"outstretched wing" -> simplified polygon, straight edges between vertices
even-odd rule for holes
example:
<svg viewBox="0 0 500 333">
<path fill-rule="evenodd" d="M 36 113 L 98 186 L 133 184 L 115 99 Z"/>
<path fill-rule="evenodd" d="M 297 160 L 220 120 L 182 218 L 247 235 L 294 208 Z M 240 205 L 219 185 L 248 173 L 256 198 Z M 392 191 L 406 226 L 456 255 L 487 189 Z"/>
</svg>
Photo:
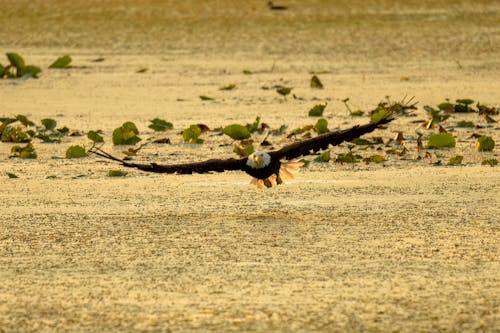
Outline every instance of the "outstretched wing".
<svg viewBox="0 0 500 333">
<path fill-rule="evenodd" d="M 226 159 L 212 159 L 200 162 L 166 165 L 160 165 L 155 163 L 145 164 L 129 162 L 115 157 L 105 152 L 98 148 L 94 148 L 90 152 L 105 158 L 116 161 L 127 167 L 139 169 L 147 172 L 188 174 L 197 173 L 222 172 L 229 170 L 242 170 L 246 163 L 247 158 L 237 159 L 232 158 Z"/>
<path fill-rule="evenodd" d="M 363 125 L 355 126 L 349 129 L 325 133 L 310 139 L 299 141 L 284 147 L 282 149 L 269 153 L 273 159 L 287 159 L 289 160 L 308 155 L 317 151 L 327 149 L 330 145 L 334 146 L 346 141 L 350 141 L 374 130 L 384 124 L 391 122 L 395 118 L 391 116 L 387 116 L 376 122 Z"/>
</svg>

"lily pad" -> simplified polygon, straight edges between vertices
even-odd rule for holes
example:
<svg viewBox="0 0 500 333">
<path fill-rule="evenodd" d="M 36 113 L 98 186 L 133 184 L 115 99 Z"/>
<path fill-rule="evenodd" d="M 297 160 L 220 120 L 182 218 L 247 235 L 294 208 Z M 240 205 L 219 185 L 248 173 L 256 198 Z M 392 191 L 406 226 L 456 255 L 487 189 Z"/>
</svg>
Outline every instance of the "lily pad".
<svg viewBox="0 0 500 333">
<path fill-rule="evenodd" d="M 372 155 L 367 158 L 366 158 L 363 160 L 367 163 L 381 163 L 387 160 L 381 155 L 377 154 L 373 155 Z"/>
<path fill-rule="evenodd" d="M 482 136 L 477 139 L 477 141 L 476 146 L 478 151 L 491 151 L 494 149 L 495 145 L 495 141 L 489 136 Z"/>
<path fill-rule="evenodd" d="M 498 165 L 498 160 L 496 159 L 486 159 L 488 160 L 483 160 L 481 164 L 483 165 L 487 165 L 494 166 Z"/>
<path fill-rule="evenodd" d="M 475 126 L 473 122 L 472 121 L 468 121 L 462 120 L 463 121 L 459 121 L 456 126 L 462 128 L 473 128 Z"/>
<path fill-rule="evenodd" d="M 6 55 L 8 59 L 12 66 L 16 68 L 18 72 L 18 77 L 19 75 L 19 71 L 21 71 L 23 70 L 25 66 L 25 62 L 24 60 L 19 54 L 15 53 L 7 53 Z"/>
<path fill-rule="evenodd" d="M 154 130 L 155 131 L 165 131 L 169 130 L 173 128 L 173 124 L 172 123 L 158 118 L 153 118 L 155 119 L 151 120 L 151 124 L 148 127 Z"/>
<path fill-rule="evenodd" d="M 450 157 L 450 159 L 448 163 L 448 165 L 457 165 L 461 164 L 463 160 L 463 156 L 459 155 L 454 156 Z"/>
<path fill-rule="evenodd" d="M 80 158 L 88 156 L 88 155 L 84 147 L 79 145 L 73 145 L 68 148 L 66 152 L 66 158 L 70 158 L 68 159 L 75 158 Z"/>
<path fill-rule="evenodd" d="M 452 148 L 456 146 L 456 141 L 452 134 L 450 133 L 440 133 L 436 134 L 432 134 L 429 138 L 428 142 L 427 147 L 431 149 L 448 148 Z"/>
<path fill-rule="evenodd" d="M 9 178 L 14 179 L 19 178 L 16 174 L 7 172 L 8 173 L 6 173 Z"/>
<path fill-rule="evenodd" d="M 219 89 L 223 91 L 227 91 L 234 90 L 236 88 L 236 84 L 229 84 L 227 85 L 222 87 Z"/>
<path fill-rule="evenodd" d="M 45 130 L 52 131 L 54 130 L 57 125 L 57 122 L 55 120 L 48 118 L 40 120 L 42 124 L 45 128 Z"/>
<path fill-rule="evenodd" d="M 216 99 L 205 95 L 200 95 L 199 98 L 204 101 L 212 101 Z"/>
<path fill-rule="evenodd" d="M 33 159 L 37 158 L 37 154 L 35 150 L 33 145 L 29 142 L 27 145 L 23 147 L 16 145 L 11 148 L 11 152 L 13 157 L 19 157 L 25 159 Z"/>
<path fill-rule="evenodd" d="M 235 140 L 242 140 L 250 138 L 251 134 L 247 126 L 245 126 L 237 124 L 233 124 L 227 126 L 223 128 L 222 133 L 229 136 L 230 137 Z"/>
<path fill-rule="evenodd" d="M 118 170 L 109 170 L 108 175 L 110 177 L 125 177 L 128 173 L 129 172 Z"/>
<path fill-rule="evenodd" d="M 285 87 L 280 87 L 276 89 L 276 92 L 281 95 L 286 97 L 286 96 L 290 94 L 290 93 L 293 88 Z"/>
<path fill-rule="evenodd" d="M 70 64 L 72 60 L 71 56 L 69 55 L 65 55 L 61 57 L 60 57 L 53 62 L 49 67 L 49 68 L 53 68 L 60 69 L 70 68 Z"/>
<path fill-rule="evenodd" d="M 322 89 L 325 87 L 323 85 L 319 78 L 315 75 L 313 75 L 311 79 L 311 80 L 310 84 L 311 88 Z"/>
<path fill-rule="evenodd" d="M 329 150 L 321 154 L 313 160 L 314 162 L 325 163 L 329 162 L 331 158 L 331 154 Z"/>
<path fill-rule="evenodd" d="M 322 118 L 316 122 L 316 123 L 314 127 L 316 131 L 318 134 L 322 134 L 328 132 L 329 132 L 328 126 L 328 122 L 326 119 Z"/>
<path fill-rule="evenodd" d="M 88 139 L 96 143 L 100 143 L 104 142 L 104 140 L 103 138 L 98 132 L 90 130 L 87 134 Z"/>
<path fill-rule="evenodd" d="M 191 126 L 183 130 L 182 134 L 184 142 L 192 144 L 198 144 L 203 143 L 203 139 L 199 138 L 202 132 L 201 128 L 197 125 L 191 125 Z"/>
<path fill-rule="evenodd" d="M 142 139 L 137 136 L 139 132 L 136 126 L 133 122 L 125 122 L 121 127 L 117 128 L 113 131 L 112 138 L 114 145 L 134 145 Z"/>
<path fill-rule="evenodd" d="M 308 116 L 313 117 L 321 117 L 323 114 L 325 107 L 326 109 L 327 103 L 323 103 L 325 104 L 318 104 L 313 107 L 309 110 Z"/>
</svg>

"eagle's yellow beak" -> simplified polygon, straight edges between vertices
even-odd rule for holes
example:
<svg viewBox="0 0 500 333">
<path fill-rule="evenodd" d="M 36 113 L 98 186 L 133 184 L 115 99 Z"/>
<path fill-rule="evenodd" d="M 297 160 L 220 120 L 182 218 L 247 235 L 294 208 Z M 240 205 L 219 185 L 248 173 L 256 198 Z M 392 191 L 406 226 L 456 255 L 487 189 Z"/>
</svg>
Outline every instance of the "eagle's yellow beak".
<svg viewBox="0 0 500 333">
<path fill-rule="evenodd" d="M 262 159 L 261 155 L 256 154 L 255 156 L 254 154 L 254 160 L 258 166 L 259 164 L 260 166 Z"/>
</svg>

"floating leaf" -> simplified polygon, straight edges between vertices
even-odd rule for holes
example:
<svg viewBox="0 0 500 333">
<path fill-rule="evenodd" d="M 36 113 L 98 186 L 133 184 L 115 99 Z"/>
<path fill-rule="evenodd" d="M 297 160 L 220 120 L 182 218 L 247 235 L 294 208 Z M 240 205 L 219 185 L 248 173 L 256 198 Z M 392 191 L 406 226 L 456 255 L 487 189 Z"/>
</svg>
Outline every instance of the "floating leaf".
<svg viewBox="0 0 500 333">
<path fill-rule="evenodd" d="M 390 116 L 391 114 L 391 112 L 387 110 L 383 109 L 379 109 L 374 112 L 373 112 L 371 116 L 370 123 L 375 123 L 381 120 Z"/>
<path fill-rule="evenodd" d="M 322 89 L 325 87 L 323 85 L 319 78 L 315 75 L 313 75 L 311 79 L 311 80 L 310 84 L 311 88 Z"/>
<path fill-rule="evenodd" d="M 323 104 L 318 104 L 313 107 L 309 110 L 308 116 L 313 117 L 321 117 L 323 114 L 325 107 L 326 109 L 327 104 L 326 102 Z"/>
<path fill-rule="evenodd" d="M 438 109 L 443 111 L 447 113 L 453 113 L 454 111 L 454 105 L 451 103 L 447 102 L 443 102 L 438 105 Z"/>
<path fill-rule="evenodd" d="M 54 130 L 57 125 L 57 122 L 55 120 L 48 118 L 41 120 L 42 125 L 46 128 L 44 129 L 50 131 Z"/>
<path fill-rule="evenodd" d="M 29 126 L 33 126 L 35 125 L 34 122 L 30 121 L 26 116 L 22 115 L 17 115 L 16 118 L 19 121 L 25 126 L 27 127 Z"/>
<path fill-rule="evenodd" d="M 109 170 L 108 175 L 110 177 L 125 177 L 128 173 L 129 172 L 118 170 Z"/>
<path fill-rule="evenodd" d="M 351 150 L 349 153 L 343 154 L 342 153 L 337 155 L 335 162 L 342 163 L 358 163 L 359 161 L 362 157 L 358 155 L 355 155 Z"/>
<path fill-rule="evenodd" d="M 494 166 L 498 165 L 498 160 L 496 159 L 486 159 L 488 160 L 483 160 L 481 164 L 483 165 L 487 165 Z"/>
<path fill-rule="evenodd" d="M 98 132 L 94 131 L 89 131 L 87 134 L 88 139 L 96 143 L 100 143 L 105 141 L 104 140 L 103 138 Z"/>
<path fill-rule="evenodd" d="M 221 87 L 220 90 L 224 91 L 228 91 L 232 90 L 236 88 L 236 84 L 228 84 L 228 85 Z"/>
<path fill-rule="evenodd" d="M 429 138 L 428 142 L 427 147 L 433 149 L 441 148 L 445 148 L 446 147 L 451 148 L 455 147 L 456 143 L 455 139 L 451 133 L 440 133 L 436 134 L 432 134 Z"/>
<path fill-rule="evenodd" d="M 141 73 L 146 73 L 148 70 L 148 68 L 141 68 L 137 70 L 136 69 L 136 73 L 143 74 Z"/>
<path fill-rule="evenodd" d="M 247 126 L 245 126 L 237 124 L 232 124 L 234 125 L 229 125 L 224 127 L 222 131 L 222 133 L 227 135 L 233 139 L 236 140 L 242 140 L 250 138 L 251 134 Z"/>
<path fill-rule="evenodd" d="M 184 142 L 192 144 L 198 144 L 203 143 L 203 139 L 199 138 L 202 132 L 201 128 L 197 125 L 192 125 L 184 130 L 183 130 L 182 134 Z"/>
<path fill-rule="evenodd" d="M 87 152 L 86 152 L 84 147 L 79 145 L 73 145 L 68 148 L 66 152 L 66 158 L 70 158 L 68 159 L 75 158 L 80 158 L 88 156 Z"/>
<path fill-rule="evenodd" d="M 461 164 L 463 160 L 463 156 L 459 155 L 454 156 L 450 157 L 450 159 L 448 163 L 448 165 L 457 165 Z"/>
<path fill-rule="evenodd" d="M 331 154 L 329 150 L 321 154 L 312 161 L 316 162 L 323 163 L 329 162 L 331 158 Z"/>
<path fill-rule="evenodd" d="M 316 122 L 316 123 L 314 127 L 316 131 L 318 134 L 322 134 L 328 132 L 329 132 L 328 126 L 328 122 L 326 119 L 322 118 Z"/>
<path fill-rule="evenodd" d="M 290 94 L 290 93 L 293 88 L 285 87 L 281 87 L 277 88 L 276 92 L 281 95 L 286 97 L 286 96 Z"/>
<path fill-rule="evenodd" d="M 360 110 L 356 110 L 358 111 L 354 111 L 350 113 L 351 116 L 356 117 L 360 117 L 364 115 L 364 111 Z"/>
<path fill-rule="evenodd" d="M 243 69 L 243 74 L 248 75 L 250 75 L 254 73 L 250 70 L 246 70 L 248 69 L 244 70 Z"/>
<path fill-rule="evenodd" d="M 11 148 L 11 152 L 13 157 L 19 157 L 25 159 L 33 159 L 37 157 L 36 151 L 31 143 L 28 143 L 27 145 L 23 147 L 19 146 L 14 146 Z"/>
<path fill-rule="evenodd" d="M 478 151 L 491 151 L 494 149 L 495 145 L 495 141 L 489 136 L 482 136 L 477 139 L 477 141 L 476 146 Z"/>
<path fill-rule="evenodd" d="M 253 123 L 249 124 L 246 125 L 247 128 L 250 133 L 251 133 L 255 132 L 259 130 L 260 118 L 261 117 L 256 117 L 255 121 Z"/>
<path fill-rule="evenodd" d="M 204 101 L 213 101 L 214 99 L 214 98 L 204 95 L 200 95 L 199 98 Z"/>
<path fill-rule="evenodd" d="M 350 142 L 356 145 L 373 145 L 374 143 L 368 140 L 361 138 L 355 138 Z"/>
<path fill-rule="evenodd" d="M 154 130 L 155 131 L 164 131 L 169 130 L 173 128 L 173 124 L 170 122 L 158 118 L 154 118 L 156 119 L 151 120 L 151 124 L 148 127 Z"/>
<path fill-rule="evenodd" d="M 387 160 L 381 155 L 377 154 L 373 155 L 372 155 L 369 157 L 364 159 L 365 162 L 368 163 L 381 163 Z"/>
<path fill-rule="evenodd" d="M 121 127 L 117 128 L 113 131 L 112 137 L 114 145 L 134 145 L 142 140 L 136 135 L 139 133 L 137 128 L 134 123 L 130 122 L 125 122 Z"/>
<path fill-rule="evenodd" d="M 235 144 L 234 147 L 233 152 L 234 152 L 240 156 L 242 157 L 246 157 L 253 153 L 255 150 L 254 146 L 252 144 L 248 144 L 238 143 L 240 144 Z"/>
<path fill-rule="evenodd" d="M 462 120 L 463 121 L 458 122 L 456 126 L 462 128 L 470 128 L 474 127 L 474 123 L 472 121 L 468 121 Z"/>
<path fill-rule="evenodd" d="M 19 178 L 16 174 L 12 173 L 8 173 L 7 171 L 7 176 L 12 179 Z"/>
<path fill-rule="evenodd" d="M 39 67 L 31 65 L 27 65 L 29 66 L 25 66 L 19 73 L 21 77 L 26 78 L 38 78 L 38 74 L 42 71 Z"/>
<path fill-rule="evenodd" d="M 18 72 L 18 76 L 19 76 L 19 72 L 23 70 L 25 66 L 25 64 L 24 60 L 19 54 L 15 53 L 6 53 L 7 57 L 12 66 L 16 68 Z"/>
<path fill-rule="evenodd" d="M 458 99 L 457 98 L 456 103 L 466 105 L 470 105 L 474 103 L 474 100 L 470 99 Z"/>
<path fill-rule="evenodd" d="M 6 127 L 2 132 L 0 139 L 3 142 L 25 143 L 32 141 L 28 134 L 21 129 L 22 128 L 12 127 Z"/>
<path fill-rule="evenodd" d="M 65 55 L 61 57 L 60 57 L 53 62 L 49 67 L 49 68 L 53 68 L 60 69 L 68 68 L 71 66 L 69 66 L 72 60 L 71 56 L 69 55 Z"/>
</svg>

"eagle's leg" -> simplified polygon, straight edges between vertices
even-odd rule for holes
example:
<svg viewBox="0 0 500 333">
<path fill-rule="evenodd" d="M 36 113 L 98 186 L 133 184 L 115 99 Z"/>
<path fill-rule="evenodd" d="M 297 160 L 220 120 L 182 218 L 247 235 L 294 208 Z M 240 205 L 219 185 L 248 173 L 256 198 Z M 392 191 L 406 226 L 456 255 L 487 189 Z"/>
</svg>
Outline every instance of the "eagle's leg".
<svg viewBox="0 0 500 333">
<path fill-rule="evenodd" d="M 268 179 L 270 178 L 267 178 L 263 180 L 265 186 L 268 188 L 272 187 L 272 182 Z"/>
<path fill-rule="evenodd" d="M 276 174 L 276 182 L 279 186 L 280 185 L 284 183 L 282 179 L 279 174 L 280 173 Z"/>
</svg>

